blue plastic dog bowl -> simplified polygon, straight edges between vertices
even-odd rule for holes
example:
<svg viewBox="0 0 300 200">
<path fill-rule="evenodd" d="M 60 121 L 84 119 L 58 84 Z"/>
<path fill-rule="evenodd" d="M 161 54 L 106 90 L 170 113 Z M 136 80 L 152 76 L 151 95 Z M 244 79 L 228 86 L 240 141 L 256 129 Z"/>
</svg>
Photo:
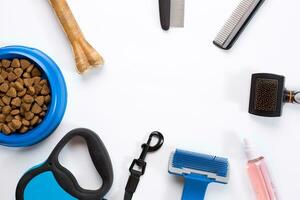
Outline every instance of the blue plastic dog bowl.
<svg viewBox="0 0 300 200">
<path fill-rule="evenodd" d="M 25 58 L 33 62 L 36 66 L 40 68 L 42 72 L 44 78 L 48 80 L 50 86 L 51 92 L 51 101 L 49 105 L 48 110 L 46 115 L 40 124 L 31 130 L 23 134 L 18 133 L 14 133 L 10 135 L 6 135 L 0 132 L 0 144 L 5 146 L 16 147 L 24 147 L 33 145 L 41 141 L 49 136 L 57 127 L 60 123 L 64 115 L 66 109 L 67 99 L 67 91 L 65 81 L 63 76 L 59 68 L 51 58 L 44 53 L 39 50 L 32 48 L 21 46 L 7 46 L 9 47 L 0 48 L 0 59 L 9 59 L 18 58 L 20 59 Z"/>
</svg>

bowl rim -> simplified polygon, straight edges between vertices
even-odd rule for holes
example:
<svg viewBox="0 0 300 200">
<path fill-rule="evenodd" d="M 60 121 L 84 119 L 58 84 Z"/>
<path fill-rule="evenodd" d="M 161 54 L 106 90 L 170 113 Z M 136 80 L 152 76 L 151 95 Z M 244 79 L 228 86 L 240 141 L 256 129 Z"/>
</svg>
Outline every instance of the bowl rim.
<svg viewBox="0 0 300 200">
<path fill-rule="evenodd" d="M 5 146 L 16 147 L 24 147 L 33 145 L 40 142 L 45 139 L 50 135 L 51 135 L 61 122 L 65 112 L 67 104 L 67 89 L 65 81 L 63 75 L 61 71 L 57 65 L 51 58 L 41 51 L 37 49 L 24 46 L 9 46 L 0 48 L 0 59 L 11 58 L 26 58 L 34 62 L 43 72 L 42 72 L 46 77 L 49 83 L 51 91 L 51 103 L 46 115 L 41 123 L 37 126 L 31 130 L 23 134 L 14 133 L 10 135 L 6 135 L 0 132 L 0 144 Z"/>
</svg>

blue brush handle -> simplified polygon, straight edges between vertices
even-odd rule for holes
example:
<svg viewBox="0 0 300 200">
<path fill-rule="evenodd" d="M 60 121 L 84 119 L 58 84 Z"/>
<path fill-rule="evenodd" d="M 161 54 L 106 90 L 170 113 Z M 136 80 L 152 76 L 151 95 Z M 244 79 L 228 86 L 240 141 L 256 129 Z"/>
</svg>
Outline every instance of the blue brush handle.
<svg viewBox="0 0 300 200">
<path fill-rule="evenodd" d="M 213 182 L 206 177 L 197 175 L 189 175 L 184 177 L 185 178 L 185 182 L 184 189 L 182 196 L 182 200 L 203 200 L 205 196 L 206 191 L 208 184 Z"/>
</svg>

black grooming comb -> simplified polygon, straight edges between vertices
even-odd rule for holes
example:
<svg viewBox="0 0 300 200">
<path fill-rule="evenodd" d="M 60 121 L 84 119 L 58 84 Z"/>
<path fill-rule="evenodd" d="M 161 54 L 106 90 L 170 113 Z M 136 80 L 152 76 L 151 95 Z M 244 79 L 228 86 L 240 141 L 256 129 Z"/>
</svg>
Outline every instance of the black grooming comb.
<svg viewBox="0 0 300 200">
<path fill-rule="evenodd" d="M 252 74 L 251 88 L 249 108 L 249 113 L 256 115 L 268 117 L 277 117 L 281 116 L 283 104 L 287 102 L 292 103 L 299 103 L 299 92 L 289 91 L 285 89 L 285 77 L 283 76 L 272 74 L 262 73 Z"/>
<path fill-rule="evenodd" d="M 185 0 L 159 0 L 159 5 L 160 17 L 161 25 L 162 29 L 167 31 L 171 27 L 184 27 L 184 22 Z"/>
<path fill-rule="evenodd" d="M 238 7 L 235 10 L 232 15 L 228 20 L 221 30 L 218 34 L 213 43 L 218 47 L 219 47 L 226 50 L 230 49 L 251 20 L 254 16 L 256 12 L 261 6 L 265 0 L 242 0 Z"/>
</svg>

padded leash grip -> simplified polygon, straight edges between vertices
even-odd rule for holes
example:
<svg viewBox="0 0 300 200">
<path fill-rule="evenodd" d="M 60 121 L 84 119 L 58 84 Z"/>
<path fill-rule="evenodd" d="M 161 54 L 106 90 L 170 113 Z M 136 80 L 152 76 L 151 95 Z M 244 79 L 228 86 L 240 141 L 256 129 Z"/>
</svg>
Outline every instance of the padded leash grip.
<svg viewBox="0 0 300 200">
<path fill-rule="evenodd" d="M 110 189 L 112 185 L 113 181 L 113 170 L 111 161 L 108 153 L 103 143 L 97 134 L 88 129 L 80 128 L 71 131 L 66 135 L 62 139 L 56 146 L 45 163 L 38 167 L 32 169 L 27 172 L 21 179 L 17 187 L 16 196 L 16 200 L 32 200 L 30 199 L 24 199 L 24 192 L 28 184 L 36 177 L 46 172 L 52 172 L 58 185 L 66 191 L 70 195 L 77 199 L 84 200 L 94 200 L 99 199 L 104 200 L 103 198 Z M 97 190 L 88 190 L 81 188 L 73 174 L 59 163 L 58 157 L 65 145 L 77 136 L 82 137 L 86 141 L 91 158 L 97 171 L 101 177 L 103 181 L 102 186 Z M 44 199 L 43 196 L 39 198 Z"/>
</svg>

